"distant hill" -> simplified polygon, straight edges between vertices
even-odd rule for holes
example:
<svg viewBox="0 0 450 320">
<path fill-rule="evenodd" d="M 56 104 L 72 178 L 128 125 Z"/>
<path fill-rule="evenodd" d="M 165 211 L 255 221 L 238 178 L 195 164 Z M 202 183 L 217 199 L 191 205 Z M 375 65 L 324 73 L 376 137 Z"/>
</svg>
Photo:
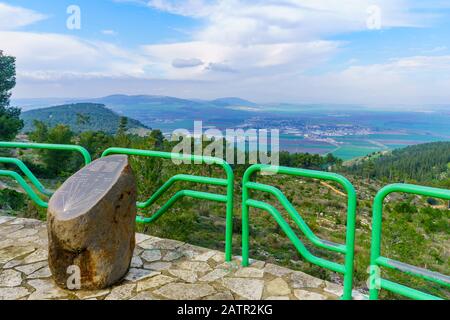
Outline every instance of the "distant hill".
<svg viewBox="0 0 450 320">
<path fill-rule="evenodd" d="M 358 160 L 351 165 L 346 169 L 352 173 L 363 176 L 369 176 L 381 179 L 386 179 L 391 182 L 417 181 L 419 183 L 430 184 L 437 183 L 439 184 L 448 182 L 450 178 L 450 142 L 434 142 L 411 146 L 387 152 L 376 153 Z"/>
<path fill-rule="evenodd" d="M 77 103 L 57 106 L 46 108 L 30 110 L 22 113 L 21 117 L 25 124 L 23 132 L 28 132 L 33 130 L 33 120 L 38 120 L 43 122 L 50 126 L 54 126 L 58 124 L 62 124 L 69 125 L 74 132 L 78 132 L 92 130 L 103 131 L 107 133 L 114 134 L 118 127 L 120 117 L 121 116 L 107 108 L 103 104 L 85 103 Z M 148 130 L 149 128 L 144 125 L 139 121 L 129 118 L 128 123 L 129 130 Z M 80 116 L 84 119 L 84 123 L 80 123 Z"/>
<path fill-rule="evenodd" d="M 257 104 L 250 101 L 235 97 L 227 97 L 225 98 L 221 98 L 210 101 L 210 103 L 221 106 L 240 106 L 253 107 L 258 106 Z"/>
</svg>

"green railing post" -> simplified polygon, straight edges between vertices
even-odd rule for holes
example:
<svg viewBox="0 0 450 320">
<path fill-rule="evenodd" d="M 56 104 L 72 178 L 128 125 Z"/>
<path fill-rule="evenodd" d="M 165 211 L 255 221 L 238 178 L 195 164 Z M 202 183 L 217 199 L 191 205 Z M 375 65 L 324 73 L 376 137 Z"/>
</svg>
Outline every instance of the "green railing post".
<svg viewBox="0 0 450 320">
<path fill-rule="evenodd" d="M 226 196 L 217 194 L 188 190 L 184 190 L 180 191 L 173 196 L 155 213 L 150 217 L 146 217 L 138 216 L 136 220 L 139 223 L 150 223 L 156 220 L 170 208 L 176 201 L 185 196 L 206 200 L 226 203 L 225 259 L 227 261 L 231 261 L 232 257 L 233 213 L 234 179 L 234 174 L 230 165 L 222 159 L 213 157 L 187 154 L 173 153 L 158 151 L 134 149 L 122 148 L 109 148 L 103 152 L 102 157 L 112 154 L 121 154 L 177 160 L 188 160 L 194 163 L 221 165 L 226 174 L 226 179 L 221 179 L 201 176 L 185 175 L 178 175 L 174 176 L 156 191 L 147 201 L 138 203 L 138 208 L 144 208 L 151 205 L 165 193 L 174 182 L 179 181 L 183 181 L 215 185 L 226 186 Z"/>
<path fill-rule="evenodd" d="M 265 210 L 271 214 L 303 257 L 310 262 L 344 275 L 344 289 L 342 299 L 352 299 L 352 293 L 355 231 L 356 211 L 356 193 L 354 187 L 345 177 L 332 173 L 295 168 L 257 164 L 248 168 L 244 174 L 242 188 L 242 266 L 248 266 L 249 262 L 249 208 L 250 206 Z M 333 181 L 341 184 L 347 193 L 347 222 L 346 241 L 345 245 L 337 244 L 330 241 L 320 239 L 315 235 L 282 192 L 275 187 L 259 183 L 254 183 L 250 181 L 251 176 L 258 171 L 276 174 L 284 174 L 309 178 Z M 345 254 L 345 259 L 344 266 L 321 258 L 316 257 L 309 252 L 285 221 L 276 208 L 262 202 L 249 199 L 249 189 L 267 192 L 275 196 L 287 211 L 290 216 L 305 235 L 314 245 L 329 250 Z"/>
<path fill-rule="evenodd" d="M 392 184 L 384 187 L 378 192 L 374 200 L 373 206 L 372 229 L 371 256 L 370 268 L 369 297 L 372 300 L 377 300 L 379 295 L 379 290 L 384 289 L 414 299 L 439 299 L 441 298 L 405 286 L 382 278 L 380 271 L 380 267 L 384 267 L 396 270 L 403 273 L 448 287 L 450 287 L 450 277 L 424 269 L 386 258 L 381 256 L 381 240 L 383 203 L 385 198 L 391 193 L 398 192 L 444 199 L 450 201 L 450 190 L 427 187 L 408 184 Z"/>
</svg>

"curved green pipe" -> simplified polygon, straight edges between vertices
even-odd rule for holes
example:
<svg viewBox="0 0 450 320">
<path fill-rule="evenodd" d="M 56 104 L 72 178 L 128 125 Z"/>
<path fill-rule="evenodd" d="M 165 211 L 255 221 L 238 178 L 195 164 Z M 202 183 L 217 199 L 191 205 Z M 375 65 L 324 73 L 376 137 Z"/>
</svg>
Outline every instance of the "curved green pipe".
<svg viewBox="0 0 450 320">
<path fill-rule="evenodd" d="M 0 170 L 0 176 L 4 176 L 9 177 L 17 181 L 34 202 L 38 205 L 45 208 L 48 208 L 48 204 L 39 197 L 34 191 L 18 173 L 13 171 L 7 170 Z"/>
<path fill-rule="evenodd" d="M 373 205 L 372 230 L 371 250 L 370 269 L 370 275 L 374 278 L 370 281 L 369 296 L 370 300 L 377 300 L 379 295 L 379 289 L 376 285 L 380 283 L 389 283 L 384 289 L 407 296 L 413 295 L 415 298 L 419 299 L 418 291 L 394 282 L 387 282 L 387 280 L 381 278 L 379 267 L 382 266 L 396 269 L 387 262 L 387 258 L 381 257 L 381 243 L 382 221 L 383 203 L 385 198 L 391 193 L 398 192 L 433 197 L 450 200 L 450 190 L 428 187 L 409 184 L 402 184 L 398 183 L 388 185 L 379 190 L 374 200 Z M 423 278 L 424 277 L 412 271 L 408 272 L 398 270 L 414 276 Z M 426 279 L 436 283 L 440 283 L 439 279 L 430 276 Z M 422 297 L 428 297 L 428 294 L 422 293 Z M 388 259 L 391 261 L 396 261 Z"/>
<path fill-rule="evenodd" d="M 247 185 L 248 188 L 265 192 L 269 193 L 275 196 L 284 207 L 299 228 L 312 243 L 317 246 L 323 248 L 333 251 L 345 254 L 346 252 L 346 247 L 340 244 L 336 244 L 332 245 L 325 242 L 314 234 L 307 224 L 301 217 L 296 209 L 292 205 L 282 192 L 282 191 L 275 187 L 263 184 L 258 183 L 248 182 Z"/>
<path fill-rule="evenodd" d="M 198 183 L 202 183 L 214 185 L 225 186 L 227 185 L 227 181 L 225 179 L 213 178 L 209 177 L 195 176 L 183 174 L 179 174 L 174 176 L 173 176 L 156 191 L 147 201 L 143 202 L 138 202 L 137 205 L 138 208 L 145 208 L 151 205 L 159 199 L 174 183 L 178 181 L 182 181 Z"/>
<path fill-rule="evenodd" d="M 380 287 L 386 290 L 398 293 L 411 299 L 420 300 L 443 300 L 443 299 L 420 291 L 415 289 L 410 288 L 406 286 L 384 279 L 380 279 Z"/>
<path fill-rule="evenodd" d="M 57 144 L 35 143 L 13 142 L 0 142 L 0 148 L 10 148 L 33 149 L 45 149 L 50 150 L 71 151 L 75 151 L 80 153 L 83 157 L 86 165 L 91 162 L 91 157 L 88 151 L 84 148 L 80 146 L 76 145 Z"/>
<path fill-rule="evenodd" d="M 112 154 L 122 154 L 138 156 L 152 157 L 175 160 L 187 160 L 196 163 L 214 164 L 222 166 L 226 174 L 227 187 L 226 198 L 226 214 L 225 249 L 225 261 L 231 261 L 232 257 L 232 247 L 233 225 L 233 207 L 234 185 L 234 174 L 232 168 L 225 160 L 214 157 L 185 154 L 157 151 L 137 149 L 119 148 L 114 147 L 106 150 L 102 153 L 102 157 Z"/>
<path fill-rule="evenodd" d="M 19 168 L 30 181 L 36 188 L 40 193 L 46 196 L 50 196 L 54 193 L 45 188 L 40 182 L 28 168 L 21 160 L 14 158 L 0 157 L 0 163 L 8 163 L 17 165 Z"/>
<path fill-rule="evenodd" d="M 301 255 L 308 261 L 319 266 L 326 268 L 339 273 L 345 273 L 345 267 L 342 265 L 315 256 L 309 252 L 309 251 L 300 240 L 295 233 L 276 208 L 266 203 L 260 201 L 254 200 L 247 200 L 246 204 L 249 206 L 265 210 L 265 211 L 269 212 L 276 221 L 278 223 L 289 239 L 294 245 Z"/>
<path fill-rule="evenodd" d="M 354 248 L 355 238 L 356 210 L 356 192 L 352 184 L 343 176 L 333 173 L 297 168 L 256 164 L 249 167 L 244 173 L 242 185 L 242 265 L 247 267 L 249 259 L 249 212 L 247 202 L 249 198 L 249 187 L 260 188 L 260 184 L 255 184 L 250 181 L 253 174 L 259 171 L 265 173 L 280 174 L 284 174 L 337 182 L 343 186 L 347 193 L 347 220 L 345 248 L 345 259 L 344 286 L 343 299 L 351 299 L 352 297 Z M 269 187 L 264 191 L 274 192 L 277 197 L 290 214 L 295 219 L 298 226 L 303 228 L 303 231 L 312 231 L 307 227 L 306 223 L 302 224 L 302 221 L 298 219 L 298 214 L 284 195 L 280 198 L 280 193 Z M 338 246 L 334 249 L 334 243 L 322 240 L 318 238 L 315 241 L 317 245 L 317 240 L 321 241 L 320 247 L 329 249 L 338 252 L 343 248 Z M 329 248 L 330 245 L 333 249 Z"/>
<path fill-rule="evenodd" d="M 150 223 L 155 221 L 164 213 L 169 209 L 180 199 L 184 197 L 190 197 L 194 198 L 207 200 L 221 202 L 227 202 L 227 196 L 210 193 L 191 190 L 180 190 L 173 196 L 155 213 L 150 217 L 137 216 L 136 221 L 139 223 Z"/>
</svg>

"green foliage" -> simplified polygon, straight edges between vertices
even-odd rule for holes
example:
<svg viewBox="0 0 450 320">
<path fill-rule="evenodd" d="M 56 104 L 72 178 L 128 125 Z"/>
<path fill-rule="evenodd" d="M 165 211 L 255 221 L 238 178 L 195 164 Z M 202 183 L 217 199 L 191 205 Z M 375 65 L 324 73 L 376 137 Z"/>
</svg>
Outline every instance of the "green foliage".
<svg viewBox="0 0 450 320">
<path fill-rule="evenodd" d="M 36 129 L 29 137 L 32 141 L 40 143 L 61 144 L 71 144 L 74 136 L 73 132 L 71 131 L 69 127 L 61 124 L 49 129 L 43 122 L 35 121 Z M 53 176 L 61 175 L 64 172 L 70 172 L 74 165 L 74 156 L 69 152 L 62 152 L 58 150 L 39 150 L 40 155 L 42 160 L 45 164 L 49 174 Z M 64 177 L 67 174 L 63 174 Z"/>
<path fill-rule="evenodd" d="M 341 164 L 342 160 L 333 156 L 332 154 L 328 154 L 324 157 L 320 155 L 316 154 L 302 153 L 290 153 L 286 151 L 281 151 L 279 155 L 280 165 L 284 166 L 293 167 L 297 167 L 313 169 L 321 170 L 328 169 L 328 167 Z"/>
<path fill-rule="evenodd" d="M 16 83 L 15 72 L 15 58 L 10 56 L 4 55 L 0 49 L 0 140 L 12 140 L 24 126 L 23 122 L 20 118 L 20 114 L 21 112 L 19 108 L 9 107 L 9 100 L 11 95 L 11 91 L 14 87 Z"/>
<path fill-rule="evenodd" d="M 370 177 L 380 179 L 387 179 L 390 183 L 395 182 L 408 182 L 424 184 L 440 184 L 443 180 L 448 179 L 450 170 L 447 168 L 450 161 L 450 142 L 433 142 L 411 146 L 401 149 L 394 150 L 390 153 L 373 158 L 369 158 L 344 169 L 344 171 L 361 176 Z"/>
<path fill-rule="evenodd" d="M 148 128 L 137 120 L 121 117 L 101 104 L 87 103 L 72 104 L 32 110 L 23 112 L 21 116 L 25 124 L 23 131 L 28 132 L 33 131 L 34 127 L 32 123 L 36 120 L 43 122 L 49 127 L 53 127 L 59 124 L 63 124 L 69 126 L 73 132 L 78 133 L 86 131 L 102 131 L 108 134 L 116 134 L 119 122 L 121 118 L 125 118 L 127 122 L 126 126 L 131 130 L 138 129 L 147 130 Z"/>
<path fill-rule="evenodd" d="M 113 145 L 114 138 L 106 133 L 99 131 L 84 131 L 79 136 L 79 145 L 80 145 L 87 149 L 93 158 L 99 158 L 104 150 L 106 146 L 110 146 Z"/>
<path fill-rule="evenodd" d="M 0 208 L 4 210 L 9 210 L 20 211 L 24 209 L 26 205 L 26 203 L 28 199 L 26 195 L 24 194 L 11 189 L 2 189 L 4 190 L 0 190 Z"/>
</svg>

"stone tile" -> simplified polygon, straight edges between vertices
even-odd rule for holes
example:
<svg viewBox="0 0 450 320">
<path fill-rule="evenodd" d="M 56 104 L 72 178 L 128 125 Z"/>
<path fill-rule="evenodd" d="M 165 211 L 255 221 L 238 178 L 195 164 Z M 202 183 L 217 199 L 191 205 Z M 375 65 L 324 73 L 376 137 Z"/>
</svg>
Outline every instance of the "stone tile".
<svg viewBox="0 0 450 320">
<path fill-rule="evenodd" d="M 326 292 L 334 295 L 338 297 L 342 296 L 343 294 L 343 287 L 340 285 L 326 281 L 325 282 L 325 287 L 322 289 Z"/>
<path fill-rule="evenodd" d="M 324 280 L 319 279 L 311 276 L 305 273 L 298 271 L 294 271 L 291 275 L 292 287 L 295 288 L 318 288 L 324 285 Z"/>
<path fill-rule="evenodd" d="M 275 278 L 267 283 L 265 287 L 265 291 L 266 295 L 271 296 L 283 296 L 288 295 L 292 292 L 291 291 L 286 281 L 281 278 Z"/>
<path fill-rule="evenodd" d="M 31 264 L 20 266 L 15 267 L 15 269 L 20 271 L 24 273 L 25 275 L 29 275 L 40 269 L 48 264 L 47 261 L 40 261 L 42 262 L 38 262 Z"/>
<path fill-rule="evenodd" d="M 15 245 L 15 241 L 11 239 L 5 239 L 0 241 L 0 249 L 3 249 L 7 247 Z M 0 233 L 0 238 L 5 238 L 1 235 Z"/>
<path fill-rule="evenodd" d="M 160 272 L 158 272 L 146 269 L 136 268 L 130 268 L 129 271 L 125 277 L 125 280 L 134 282 L 147 278 L 160 274 Z"/>
<path fill-rule="evenodd" d="M 123 284 L 112 289 L 110 294 L 105 297 L 105 300 L 127 300 L 133 296 L 133 292 L 136 287 L 136 284 Z"/>
<path fill-rule="evenodd" d="M 9 270 L 5 270 L 0 273 L 0 287 L 14 287 L 19 286 L 22 282 L 22 276 L 20 272 L 10 269 Z"/>
<path fill-rule="evenodd" d="M 184 256 L 185 256 L 189 259 L 193 259 L 197 256 L 201 255 L 211 250 L 204 248 L 196 246 L 189 244 L 184 244 L 180 249 L 180 251 L 182 251 Z"/>
<path fill-rule="evenodd" d="M 264 271 L 275 276 L 280 277 L 281 277 L 287 274 L 292 273 L 292 270 L 289 269 L 284 267 L 278 266 L 273 264 L 267 263 L 264 269 Z"/>
<path fill-rule="evenodd" d="M 26 228 L 19 230 L 9 234 L 8 237 L 11 238 L 26 238 L 34 235 L 38 233 L 38 230 L 34 229 Z"/>
<path fill-rule="evenodd" d="M 229 292 L 220 292 L 216 294 L 214 294 L 210 296 L 205 297 L 204 300 L 234 300 L 234 299 L 233 295 Z"/>
<path fill-rule="evenodd" d="M 147 269 L 158 271 L 166 270 L 172 267 L 172 263 L 168 262 L 153 262 L 151 263 L 146 263 L 144 264 L 144 268 Z"/>
<path fill-rule="evenodd" d="M 204 253 L 198 255 L 193 258 L 194 261 L 201 261 L 205 262 L 207 261 L 216 254 L 216 251 L 208 251 Z"/>
<path fill-rule="evenodd" d="M 251 267 L 242 267 L 235 272 L 234 276 L 238 277 L 249 278 L 262 278 L 264 274 L 264 270 L 259 269 Z"/>
<path fill-rule="evenodd" d="M 214 288 L 207 284 L 191 284 L 175 283 L 171 283 L 162 287 L 154 292 L 154 293 L 165 297 L 169 299 L 182 300 L 196 300 L 213 294 L 216 292 Z"/>
<path fill-rule="evenodd" d="M 226 269 L 222 269 L 218 268 L 220 269 L 215 269 L 207 274 L 200 278 L 199 281 L 208 282 L 212 282 L 222 278 L 228 274 L 230 273 L 230 271 Z"/>
<path fill-rule="evenodd" d="M 3 264 L 11 260 L 32 252 L 36 249 L 32 246 L 19 247 L 11 246 L 1 249 L 0 250 L 0 264 Z"/>
<path fill-rule="evenodd" d="M 6 225 L 0 225 L 0 235 L 2 235 L 2 237 L 5 237 L 12 233 L 13 233 L 19 230 L 24 228 L 24 226 L 22 225 L 14 225 L 8 224 Z"/>
<path fill-rule="evenodd" d="M 268 297 L 264 300 L 290 300 L 290 297 L 288 296 L 271 296 L 269 297 Z"/>
<path fill-rule="evenodd" d="M 216 262 L 217 263 L 221 263 L 225 262 L 225 258 L 224 253 L 218 252 L 220 253 L 216 253 L 212 258 L 212 260 Z"/>
<path fill-rule="evenodd" d="M 30 281 L 29 279 L 28 284 L 36 289 L 28 298 L 28 300 L 37 300 L 58 299 L 67 297 L 67 293 L 63 290 L 57 287 L 54 282 L 50 279 L 35 279 Z"/>
<path fill-rule="evenodd" d="M 150 238 L 139 243 L 138 246 L 143 249 L 155 249 L 154 244 L 154 243 L 159 241 L 162 240 L 162 239 L 154 237 L 150 237 Z"/>
<path fill-rule="evenodd" d="M 147 291 L 142 291 L 144 292 L 141 292 L 129 299 L 130 300 L 158 300 L 158 298 L 154 296 L 151 292 Z"/>
<path fill-rule="evenodd" d="M 186 282 L 193 283 L 197 281 L 198 280 L 198 276 L 196 272 L 195 271 L 179 269 L 171 269 L 167 271 L 172 275 Z"/>
<path fill-rule="evenodd" d="M 30 293 L 28 289 L 23 287 L 8 287 L 4 288 L 0 287 L 0 300 L 17 300 L 22 298 L 26 296 Z"/>
<path fill-rule="evenodd" d="M 169 283 L 176 281 L 176 278 L 169 277 L 169 276 L 162 275 L 158 275 L 151 278 L 138 282 L 137 287 L 137 292 L 144 291 L 150 289 L 156 288 Z"/>
<path fill-rule="evenodd" d="M 176 240 L 166 239 L 162 239 L 162 240 L 155 242 L 152 249 L 159 249 L 170 250 L 174 250 L 182 246 L 185 243 Z"/>
<path fill-rule="evenodd" d="M 179 264 L 179 266 L 180 268 L 194 271 L 199 272 L 208 272 L 212 270 L 212 269 L 206 262 L 194 261 L 184 261 Z"/>
<path fill-rule="evenodd" d="M 16 218 L 8 216 L 0 215 L 0 224 L 2 224 L 15 219 Z"/>
<path fill-rule="evenodd" d="M 50 275 L 52 275 L 49 267 L 47 266 L 42 268 L 27 276 L 27 279 L 47 278 L 52 276 Z"/>
<path fill-rule="evenodd" d="M 136 233 L 135 236 L 135 242 L 136 244 L 140 244 L 142 242 L 151 238 L 151 236 L 140 233 Z"/>
<path fill-rule="evenodd" d="M 161 260 L 161 251 L 159 250 L 145 250 L 145 251 L 141 253 L 140 257 L 146 261 L 148 262 L 152 262 Z"/>
<path fill-rule="evenodd" d="M 46 260 L 48 259 L 48 250 L 46 249 L 37 249 L 36 251 L 30 254 L 23 260 L 23 264 L 28 264 Z"/>
<path fill-rule="evenodd" d="M 264 284 L 264 281 L 258 279 L 238 278 L 225 278 L 222 280 L 224 286 L 240 296 L 245 299 L 254 300 L 260 300 L 262 296 Z"/>
<path fill-rule="evenodd" d="M 106 295 L 110 293 L 110 291 L 109 289 L 105 289 L 103 290 L 85 290 L 73 291 L 74 294 L 80 299 L 85 300 L 89 300 L 95 298 L 101 297 Z"/>
<path fill-rule="evenodd" d="M 16 218 L 8 224 L 13 225 L 19 224 L 31 227 L 42 225 L 45 223 L 43 222 L 35 219 L 25 218 Z"/>
<path fill-rule="evenodd" d="M 17 259 L 18 260 L 15 259 L 11 260 L 5 264 L 3 265 L 3 269 L 8 269 L 13 268 L 22 264 L 23 264 L 23 260 Z"/>
<path fill-rule="evenodd" d="M 294 290 L 294 294 L 297 299 L 300 300 L 326 300 L 327 298 L 325 295 L 314 292 L 309 291 L 300 289 L 296 289 L 298 290 Z"/>
<path fill-rule="evenodd" d="M 165 261 L 172 261 L 180 259 L 182 256 L 183 258 L 183 253 L 181 251 L 177 250 L 172 250 L 167 253 L 162 260 Z"/>
<path fill-rule="evenodd" d="M 138 256 L 133 256 L 131 261 L 130 266 L 132 268 L 141 268 L 143 266 L 143 262 L 141 258 Z"/>
<path fill-rule="evenodd" d="M 250 267 L 261 269 L 265 267 L 264 266 L 267 264 L 265 262 L 261 261 L 256 261 L 252 263 L 251 263 Z"/>
</svg>

